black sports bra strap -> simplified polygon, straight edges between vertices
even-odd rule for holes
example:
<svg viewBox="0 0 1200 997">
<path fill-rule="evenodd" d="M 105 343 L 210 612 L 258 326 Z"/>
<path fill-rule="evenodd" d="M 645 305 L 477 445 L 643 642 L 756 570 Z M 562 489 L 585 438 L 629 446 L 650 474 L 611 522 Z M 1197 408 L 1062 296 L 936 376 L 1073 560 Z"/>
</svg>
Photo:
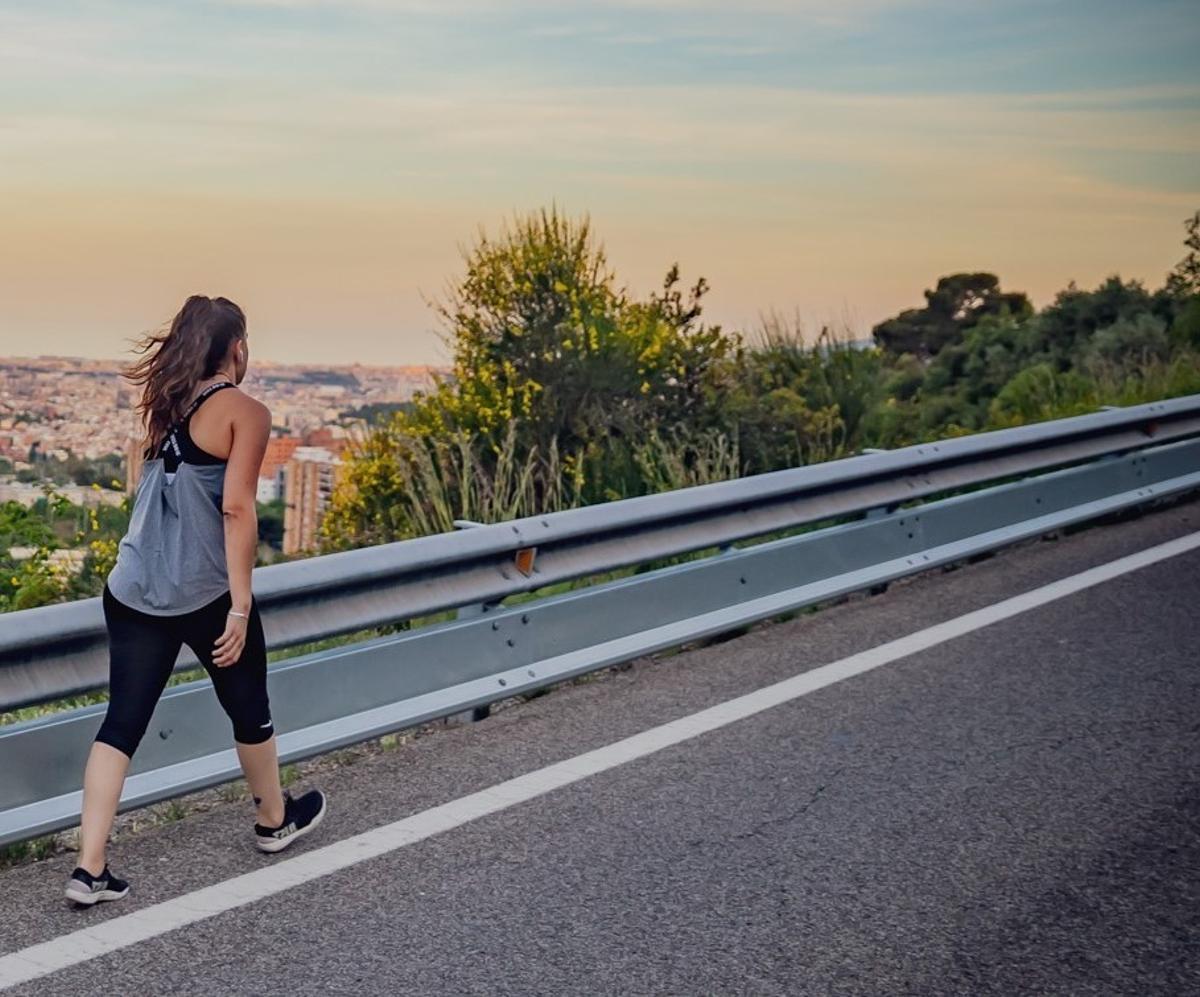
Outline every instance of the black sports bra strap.
<svg viewBox="0 0 1200 997">
<path fill-rule="evenodd" d="M 205 400 L 213 394 L 222 389 L 235 387 L 234 383 L 227 381 L 222 381 L 209 386 L 202 391 L 192 402 L 178 421 L 170 427 L 158 447 L 158 455 L 165 455 L 169 450 L 173 450 L 178 458 L 182 453 L 176 437 L 187 425 L 196 411 Z M 147 455 L 151 452 L 146 450 Z"/>
<path fill-rule="evenodd" d="M 209 386 L 200 393 L 187 409 L 177 425 L 181 425 L 187 422 L 204 401 L 213 394 L 222 389 L 236 387 L 231 381 L 222 381 Z"/>
</svg>

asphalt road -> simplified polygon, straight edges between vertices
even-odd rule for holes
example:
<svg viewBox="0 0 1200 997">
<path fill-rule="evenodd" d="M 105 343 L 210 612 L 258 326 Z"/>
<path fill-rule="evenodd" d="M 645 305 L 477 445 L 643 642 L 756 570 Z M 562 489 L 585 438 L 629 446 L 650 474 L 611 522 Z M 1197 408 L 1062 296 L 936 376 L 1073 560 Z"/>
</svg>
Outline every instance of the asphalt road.
<svg viewBox="0 0 1200 997">
<path fill-rule="evenodd" d="M 1195 994 L 1200 990 L 1200 556 L 1195 551 L 1103 584 L 376 859 L 17 988 L 20 994 Z M 1131 552 L 1200 529 L 1200 506 L 1192 503 L 1132 521 L 1020 548 L 956 572 L 931 574 L 891 590 L 555 692 L 473 726 L 447 730 L 327 775 L 332 814 L 309 848 L 395 820 Z M 0 955 L 269 863 L 250 849 L 247 809 L 230 804 L 128 839 L 113 850 L 112 865 L 135 882 L 128 901 L 90 912 L 69 911 L 58 898 L 69 855 L 0 874 Z"/>
</svg>

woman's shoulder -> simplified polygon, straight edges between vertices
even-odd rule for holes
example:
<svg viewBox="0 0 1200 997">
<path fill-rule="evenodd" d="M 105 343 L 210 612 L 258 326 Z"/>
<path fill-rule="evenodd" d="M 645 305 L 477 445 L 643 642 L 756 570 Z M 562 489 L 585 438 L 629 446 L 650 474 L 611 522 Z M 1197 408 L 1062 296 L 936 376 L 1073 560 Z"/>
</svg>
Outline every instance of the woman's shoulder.
<svg viewBox="0 0 1200 997">
<path fill-rule="evenodd" d="M 272 422 L 270 411 L 264 403 L 232 384 L 215 392 L 204 407 L 210 411 L 210 416 L 204 421 L 214 427 L 223 424 L 233 430 L 248 431 L 252 434 L 264 433 L 269 436 Z"/>
<path fill-rule="evenodd" d="M 233 418 L 243 418 L 254 420 L 265 418 L 270 419 L 270 410 L 263 402 L 249 394 L 239 387 L 230 383 L 229 387 L 214 393 L 213 402 L 217 403 L 217 408 L 224 408 Z"/>
<path fill-rule="evenodd" d="M 255 429 L 265 428 L 269 434 L 271 426 L 271 414 L 269 408 L 261 401 L 238 388 L 221 393 L 230 396 L 230 414 L 234 422 Z"/>
</svg>

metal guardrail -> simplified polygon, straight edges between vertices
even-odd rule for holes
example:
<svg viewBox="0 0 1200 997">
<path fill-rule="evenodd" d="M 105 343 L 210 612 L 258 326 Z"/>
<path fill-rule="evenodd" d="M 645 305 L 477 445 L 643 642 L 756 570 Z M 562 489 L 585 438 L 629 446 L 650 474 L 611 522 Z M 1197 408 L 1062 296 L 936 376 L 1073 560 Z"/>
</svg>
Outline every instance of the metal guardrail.
<svg viewBox="0 0 1200 997">
<path fill-rule="evenodd" d="M 487 604 L 491 610 L 442 624 L 288 660 L 272 667 L 269 680 L 283 760 L 295 759 L 535 689 L 577 674 L 744 624 L 1173 493 L 1200 487 L 1200 395 L 819 465 L 259 569 L 254 583 L 272 646 L 281 646 L 466 605 Z M 81 762 L 104 712 L 100 705 L 0 729 L 0 843 L 63 827 L 77 821 Z M 27 702 L 102 685 L 104 634 L 96 600 L 0 615 L 0 703 Z M 226 722 L 206 680 L 167 691 L 132 768 L 122 806 L 140 805 L 237 776 Z M 559 581 L 709 548 L 721 548 L 714 556 L 510 608 L 496 607 L 502 598 Z M 866 511 L 866 519 L 735 551 L 731 542 Z M 952 498 L 912 504 L 941 492 L 1013 478 L 1022 479 Z M 539 551 L 528 576 L 515 569 L 514 555 L 534 547 Z"/>
<path fill-rule="evenodd" d="M 508 522 L 257 569 L 252 584 L 264 618 L 268 647 L 278 649 L 473 604 L 494 604 L 511 595 L 570 580 L 936 494 L 1200 434 L 1200 395 L 932 443 Z M 0 615 L 0 710 L 103 688 L 107 681 L 107 648 L 99 598 Z M 516 570 L 514 554 L 529 547 L 538 551 L 531 575 Z"/>
</svg>

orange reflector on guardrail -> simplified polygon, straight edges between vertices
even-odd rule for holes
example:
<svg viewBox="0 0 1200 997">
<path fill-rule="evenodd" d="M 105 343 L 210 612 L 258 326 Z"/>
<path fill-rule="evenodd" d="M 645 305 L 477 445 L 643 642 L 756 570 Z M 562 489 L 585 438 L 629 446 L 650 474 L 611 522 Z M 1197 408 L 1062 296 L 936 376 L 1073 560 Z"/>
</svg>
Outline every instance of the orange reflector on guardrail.
<svg viewBox="0 0 1200 997">
<path fill-rule="evenodd" d="M 518 571 L 523 575 L 529 577 L 532 573 L 537 547 L 531 547 L 518 550 L 515 555 L 515 565 Z"/>
</svg>

